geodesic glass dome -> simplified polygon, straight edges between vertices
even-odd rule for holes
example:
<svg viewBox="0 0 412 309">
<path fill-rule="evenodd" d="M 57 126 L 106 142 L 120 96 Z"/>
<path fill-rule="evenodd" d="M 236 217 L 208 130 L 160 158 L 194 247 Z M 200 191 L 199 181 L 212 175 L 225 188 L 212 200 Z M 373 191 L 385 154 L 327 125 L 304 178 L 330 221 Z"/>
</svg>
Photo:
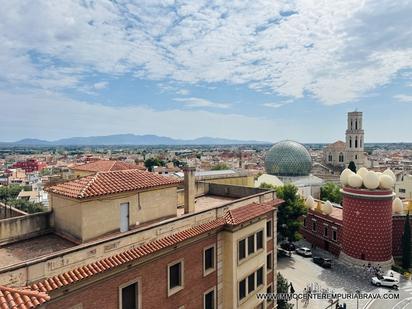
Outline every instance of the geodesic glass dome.
<svg viewBox="0 0 412 309">
<path fill-rule="evenodd" d="M 303 145 L 293 141 L 286 140 L 275 144 L 268 152 L 266 156 L 265 161 L 266 173 L 279 176 L 304 176 L 309 175 L 311 169 L 312 163 L 311 157 L 308 151 Z"/>
</svg>

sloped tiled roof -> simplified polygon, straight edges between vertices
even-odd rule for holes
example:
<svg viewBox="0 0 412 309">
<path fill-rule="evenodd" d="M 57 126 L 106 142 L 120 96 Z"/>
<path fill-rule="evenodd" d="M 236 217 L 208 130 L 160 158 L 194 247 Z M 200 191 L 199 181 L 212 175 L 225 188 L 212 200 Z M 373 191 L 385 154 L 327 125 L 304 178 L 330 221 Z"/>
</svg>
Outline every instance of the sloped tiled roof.
<svg viewBox="0 0 412 309">
<path fill-rule="evenodd" d="M 47 294 L 43 292 L 26 289 L 18 289 L 2 286 L 0 286 L 0 309 L 28 309 L 35 308 L 39 306 L 50 299 L 50 298 Z"/>
<path fill-rule="evenodd" d="M 97 174 L 87 176 L 74 180 L 52 186 L 46 189 L 48 190 L 46 191 L 72 198 L 80 199 L 118 193 L 146 189 L 156 187 L 179 184 L 182 181 L 172 177 L 168 177 L 145 171 L 135 170 L 121 170 L 123 171 L 99 172 Z"/>
<path fill-rule="evenodd" d="M 273 210 L 274 206 L 281 204 L 284 201 L 280 199 L 276 199 L 266 203 L 253 203 L 249 205 L 243 206 L 226 212 L 224 217 L 225 219 L 225 223 L 231 225 L 237 225 L 246 222 L 250 220 L 266 213 Z"/>
<path fill-rule="evenodd" d="M 77 165 L 72 167 L 73 170 L 85 171 L 94 172 L 106 172 L 111 171 L 126 170 L 135 169 L 144 170 L 144 168 L 135 164 L 132 164 L 120 161 L 112 160 L 101 160 L 93 162 L 79 165 Z"/>
</svg>

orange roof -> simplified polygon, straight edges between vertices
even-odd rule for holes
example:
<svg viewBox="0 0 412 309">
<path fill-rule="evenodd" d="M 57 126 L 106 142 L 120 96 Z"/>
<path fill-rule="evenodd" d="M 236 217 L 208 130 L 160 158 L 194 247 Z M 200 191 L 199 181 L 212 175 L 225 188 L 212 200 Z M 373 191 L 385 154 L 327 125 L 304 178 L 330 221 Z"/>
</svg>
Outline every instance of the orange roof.
<svg viewBox="0 0 412 309">
<path fill-rule="evenodd" d="M 126 170 L 135 169 L 144 170 L 146 169 L 142 167 L 135 164 L 132 164 L 120 161 L 110 160 L 100 160 L 94 162 L 78 165 L 72 167 L 73 170 L 85 171 L 96 172 L 106 172 L 111 171 Z"/>
<path fill-rule="evenodd" d="M 226 224 L 233 225 L 237 225 L 243 223 L 266 213 L 273 210 L 273 207 L 284 202 L 280 199 L 276 199 L 266 203 L 260 203 L 262 204 L 255 203 L 227 211 L 224 216 Z"/>
<path fill-rule="evenodd" d="M 231 216 L 226 214 L 222 217 L 213 220 L 207 223 L 202 224 L 147 243 L 132 249 L 123 252 L 74 269 L 64 273 L 41 281 L 31 285 L 31 289 L 43 292 L 49 292 L 69 285 L 124 264 L 138 259 L 165 248 L 173 246 L 188 239 L 222 227 L 226 224 L 232 225 L 252 219 L 274 209 L 273 207 L 284 201 L 277 199 L 276 200 L 260 204 L 253 203 L 231 211 Z M 245 212 L 249 212 L 248 216 Z"/>
<path fill-rule="evenodd" d="M 121 170 L 123 171 L 99 172 L 97 174 L 87 176 L 74 180 L 52 186 L 46 189 L 47 191 L 53 193 L 73 198 L 79 199 L 105 195 L 151 188 L 170 185 L 177 185 L 182 181 L 171 177 L 167 177 L 145 171 L 135 170 Z"/>
<path fill-rule="evenodd" d="M 18 289 L 2 286 L 0 286 L 0 309 L 26 309 L 35 308 L 39 306 L 43 303 L 49 300 L 51 298 L 47 294 L 43 292 L 35 291 L 28 289 Z"/>
</svg>

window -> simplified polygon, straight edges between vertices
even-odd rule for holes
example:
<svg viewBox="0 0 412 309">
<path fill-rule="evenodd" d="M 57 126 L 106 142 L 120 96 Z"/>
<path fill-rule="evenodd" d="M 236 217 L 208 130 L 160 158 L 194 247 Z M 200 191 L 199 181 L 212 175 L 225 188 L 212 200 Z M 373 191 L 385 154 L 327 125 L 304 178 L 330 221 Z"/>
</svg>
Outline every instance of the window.
<svg viewBox="0 0 412 309">
<path fill-rule="evenodd" d="M 255 273 L 252 273 L 252 274 L 248 276 L 248 281 L 247 279 L 248 285 L 248 293 L 250 293 L 254 290 L 255 286 Z"/>
<path fill-rule="evenodd" d="M 183 261 L 181 260 L 182 261 L 174 262 L 168 265 L 168 296 L 172 295 L 177 292 L 181 290 L 183 287 Z"/>
<path fill-rule="evenodd" d="M 245 258 L 249 256 L 262 249 L 263 249 L 264 245 L 264 232 L 265 231 L 261 230 L 243 239 L 239 240 L 238 245 L 238 260 L 240 261 Z"/>
<path fill-rule="evenodd" d="M 272 290 L 272 285 L 269 285 L 267 288 L 266 293 L 269 294 L 273 293 Z M 269 304 L 272 300 L 270 298 L 270 296 L 267 301 Z"/>
<path fill-rule="evenodd" d="M 263 248 L 263 231 L 259 231 L 256 235 L 256 249 L 258 250 Z"/>
<path fill-rule="evenodd" d="M 324 228 L 324 237 L 327 237 L 328 235 L 328 228 L 326 225 Z"/>
<path fill-rule="evenodd" d="M 208 275 L 209 274 L 215 270 L 215 247 L 213 244 L 212 246 L 205 248 L 203 252 L 204 271 L 204 275 Z"/>
<path fill-rule="evenodd" d="M 266 223 L 266 236 L 267 238 L 271 238 L 272 236 L 272 220 L 268 220 Z"/>
<path fill-rule="evenodd" d="M 239 282 L 239 300 L 241 300 L 246 297 L 246 279 L 243 279 L 243 280 Z"/>
<path fill-rule="evenodd" d="M 240 281 L 239 280 L 238 287 L 238 293 L 239 301 L 241 301 L 256 290 L 262 287 L 264 283 L 264 265 L 257 270 Z"/>
<path fill-rule="evenodd" d="M 262 285 L 263 283 L 263 267 L 261 267 L 261 269 L 260 267 L 256 273 L 256 286 L 258 287 Z"/>
<path fill-rule="evenodd" d="M 343 153 L 340 153 L 339 156 L 339 162 L 344 162 L 344 158 Z"/>
<path fill-rule="evenodd" d="M 303 221 L 303 226 L 307 227 L 306 226 L 306 218 L 304 218 Z"/>
<path fill-rule="evenodd" d="M 350 136 L 349 141 L 349 147 L 352 148 L 352 139 Z"/>
<path fill-rule="evenodd" d="M 399 193 L 406 193 L 406 189 L 400 188 L 399 189 Z"/>
<path fill-rule="evenodd" d="M 336 241 L 337 239 L 337 232 L 338 231 L 334 230 L 332 232 L 332 240 Z"/>
<path fill-rule="evenodd" d="M 204 293 L 204 309 L 214 309 L 216 304 L 215 297 L 215 288 L 214 288 Z"/>
<path fill-rule="evenodd" d="M 332 158 L 333 160 L 332 155 L 330 152 L 328 156 L 328 161 L 331 162 L 332 162 Z"/>
<path fill-rule="evenodd" d="M 355 148 L 359 147 L 358 146 L 358 139 L 356 136 L 355 141 Z"/>
<path fill-rule="evenodd" d="M 266 267 L 268 271 L 271 271 L 272 269 L 272 252 L 268 254 L 267 253 L 266 262 Z"/>
<path fill-rule="evenodd" d="M 357 160 L 357 155 L 355 155 L 355 160 Z"/>
<path fill-rule="evenodd" d="M 248 255 L 249 255 L 255 252 L 255 235 L 252 235 L 248 237 Z"/>
<path fill-rule="evenodd" d="M 316 223 L 314 220 L 312 223 L 312 229 L 315 233 L 316 229 Z"/>
<path fill-rule="evenodd" d="M 119 308 L 122 309 L 135 309 L 139 308 L 139 299 L 138 289 L 139 281 L 134 280 L 136 281 L 126 283 L 126 284 L 119 286 Z M 81 308 L 83 307 L 79 307 L 76 306 L 72 308 Z"/>
<path fill-rule="evenodd" d="M 239 260 L 241 260 L 245 258 L 246 256 L 246 239 L 243 239 L 239 241 L 238 248 L 238 252 Z"/>
</svg>

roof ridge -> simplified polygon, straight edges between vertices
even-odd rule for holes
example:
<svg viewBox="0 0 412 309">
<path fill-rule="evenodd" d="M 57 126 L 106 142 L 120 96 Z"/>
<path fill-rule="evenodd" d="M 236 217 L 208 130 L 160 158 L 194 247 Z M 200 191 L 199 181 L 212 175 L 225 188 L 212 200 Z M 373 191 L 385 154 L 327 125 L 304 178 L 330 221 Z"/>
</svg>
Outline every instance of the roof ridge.
<svg viewBox="0 0 412 309">
<path fill-rule="evenodd" d="M 81 198 L 83 198 L 85 193 L 86 193 L 86 192 L 95 181 L 99 175 L 100 173 L 101 172 L 97 172 L 84 187 L 83 187 L 78 196 Z"/>
<path fill-rule="evenodd" d="M 112 169 L 115 165 L 117 161 L 118 160 L 109 160 L 113 162 L 111 166 L 108 171 L 112 171 Z"/>
</svg>

